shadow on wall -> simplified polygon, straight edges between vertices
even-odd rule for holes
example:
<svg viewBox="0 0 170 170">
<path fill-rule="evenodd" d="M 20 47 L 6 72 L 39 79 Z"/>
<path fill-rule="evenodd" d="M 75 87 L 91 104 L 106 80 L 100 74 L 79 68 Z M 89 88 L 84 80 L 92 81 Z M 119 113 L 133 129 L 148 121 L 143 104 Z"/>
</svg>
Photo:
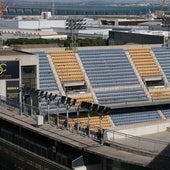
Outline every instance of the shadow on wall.
<svg viewBox="0 0 170 170">
<path fill-rule="evenodd" d="M 170 144 L 165 148 L 163 148 L 165 149 L 161 151 L 148 165 L 148 167 L 152 168 L 150 169 L 163 170 L 170 170 Z"/>
</svg>

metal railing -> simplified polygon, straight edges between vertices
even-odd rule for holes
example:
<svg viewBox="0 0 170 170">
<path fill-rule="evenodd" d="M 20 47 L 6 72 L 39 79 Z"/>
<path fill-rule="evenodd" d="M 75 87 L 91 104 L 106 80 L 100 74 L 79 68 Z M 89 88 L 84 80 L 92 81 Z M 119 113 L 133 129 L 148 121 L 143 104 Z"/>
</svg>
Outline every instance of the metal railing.
<svg viewBox="0 0 170 170">
<path fill-rule="evenodd" d="M 169 142 L 158 140 L 151 139 L 138 136 L 134 136 L 129 134 L 127 134 L 113 130 L 106 129 L 104 133 L 104 142 L 109 143 L 111 147 L 112 145 L 115 146 L 116 146 L 139 152 L 142 152 L 148 154 L 157 155 L 158 153 L 162 155 L 170 157 L 170 154 L 167 153 L 170 152 L 170 148 L 166 146 L 170 145 L 169 144 Z"/>
<path fill-rule="evenodd" d="M 58 110 L 51 112 L 50 112 L 49 116 L 50 120 L 48 120 L 48 115 L 47 117 L 48 111 L 46 110 L 40 110 L 36 107 L 25 104 L 24 112 L 22 109 L 22 114 L 28 116 L 32 117 L 35 121 L 36 115 L 39 114 L 43 115 L 44 119 L 44 123 L 47 123 L 53 126 L 55 126 L 62 129 L 66 129 L 73 133 L 75 133 L 83 136 L 87 136 L 92 139 L 103 143 L 109 143 L 111 147 L 112 146 L 116 146 L 140 152 L 151 154 L 162 154 L 162 155 L 170 157 L 170 154 L 168 154 L 168 152 L 170 153 L 170 150 L 168 146 L 169 144 L 168 142 L 159 140 L 150 139 L 142 137 L 130 135 L 131 134 L 127 134 L 113 130 L 106 129 L 103 134 L 100 134 L 100 127 L 90 124 L 90 129 L 88 129 L 88 122 L 84 123 L 77 119 L 70 119 L 68 128 L 65 123 L 66 117 L 65 115 L 59 114 Z M 20 103 L 15 101 L 15 100 L 4 98 L 6 97 L 0 96 L 0 105 L 5 107 L 9 110 L 14 110 L 19 114 L 21 114 L 21 107 Z M 79 126 L 77 127 L 78 122 Z M 31 111 L 30 109 L 32 109 L 32 113 Z M 99 131 L 96 130 L 98 129 Z"/>
<path fill-rule="evenodd" d="M 50 160 L 32 152 L 24 148 L 14 144 L 4 139 L 0 138 L 0 150 L 1 154 L 4 154 L 8 156 L 8 159 L 14 159 L 16 164 L 16 161 L 21 167 L 22 165 L 24 169 L 29 167 L 30 165 L 30 169 L 34 169 L 38 167 L 42 167 L 39 169 L 50 169 L 65 170 L 69 170 L 71 169 L 65 166 Z"/>
<path fill-rule="evenodd" d="M 100 133 L 99 131 L 100 127 L 90 124 L 90 129 L 88 127 L 88 121 L 87 123 L 81 122 L 78 118 L 73 120 L 71 119 L 69 119 L 69 124 L 67 128 L 66 115 L 62 114 L 59 113 L 59 109 L 61 109 L 56 106 L 56 110 L 47 110 L 49 109 L 44 110 L 37 108 L 39 107 L 32 106 L 28 104 L 24 103 L 21 108 L 21 103 L 15 100 L 9 99 L 3 96 L 0 96 L 0 106 L 2 106 L 8 109 L 8 110 L 15 111 L 19 115 L 23 115 L 31 118 L 36 121 L 36 116 L 38 115 L 42 115 L 43 117 L 44 124 L 49 124 L 53 126 L 55 126 L 64 130 L 68 130 L 72 133 L 75 133 L 83 136 L 87 136 L 97 141 L 100 141 L 99 137 Z M 20 120 L 19 117 L 15 117 L 15 118 Z M 77 128 L 77 124 L 79 123 L 79 125 Z M 65 108 L 65 112 L 66 114 L 66 110 Z"/>
<path fill-rule="evenodd" d="M 19 113 L 20 111 L 20 103 L 15 100 L 11 99 L 5 97 L 0 95 L 0 105 L 2 105 L 6 107 L 7 109 L 12 110 L 13 110 L 13 109 Z"/>
</svg>

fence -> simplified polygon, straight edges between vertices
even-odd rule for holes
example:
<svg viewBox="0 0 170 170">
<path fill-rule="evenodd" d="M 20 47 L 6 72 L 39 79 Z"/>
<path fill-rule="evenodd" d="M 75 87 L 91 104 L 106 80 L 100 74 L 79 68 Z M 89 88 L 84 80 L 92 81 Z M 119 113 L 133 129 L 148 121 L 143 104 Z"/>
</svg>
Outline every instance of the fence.
<svg viewBox="0 0 170 170">
<path fill-rule="evenodd" d="M 65 166 L 55 162 L 48 159 L 43 156 L 41 156 L 30 151 L 29 150 L 12 143 L 4 139 L 0 138 L 0 146 L 1 157 L 2 155 L 5 156 L 5 155 L 8 157 L 7 160 L 12 160 L 16 163 L 14 164 L 18 163 L 18 165 L 23 166 L 23 169 L 36 169 L 57 170 L 70 170 L 70 168 L 68 168 Z"/>
<path fill-rule="evenodd" d="M 135 136 L 123 133 L 112 130 L 107 129 L 104 133 L 104 141 L 110 144 L 111 145 L 117 145 L 117 146 L 125 148 L 134 150 L 135 151 L 142 152 L 150 154 L 155 154 L 155 155 L 159 153 L 160 155 L 161 153 L 165 156 L 170 156 L 168 153 L 170 151 L 169 147 L 166 147 L 170 144 L 169 143 L 164 141 L 151 139 L 137 136 Z M 162 152 L 163 151 L 165 152 Z"/>
<path fill-rule="evenodd" d="M 92 124 L 90 124 L 90 129 L 88 126 L 88 122 L 86 123 L 81 122 L 78 118 L 76 119 L 69 119 L 68 124 L 69 122 L 69 126 L 67 128 L 66 121 L 66 108 L 62 107 L 62 108 L 56 106 L 56 109 L 54 110 L 48 110 L 48 108 L 45 110 L 40 109 L 37 107 L 29 105 L 25 103 L 24 104 L 24 105 L 15 100 L 9 99 L 3 96 L 0 96 L 0 105 L 2 105 L 8 109 L 14 111 L 20 115 L 24 115 L 30 117 L 32 117 L 35 121 L 38 114 L 43 116 L 44 124 L 49 124 L 53 126 L 55 126 L 62 129 L 66 129 L 73 133 L 76 133 L 83 136 L 87 136 L 97 141 L 100 141 L 101 135 L 100 127 L 98 127 Z M 60 114 L 60 109 L 62 109 L 62 112 L 63 114 Z"/>
</svg>

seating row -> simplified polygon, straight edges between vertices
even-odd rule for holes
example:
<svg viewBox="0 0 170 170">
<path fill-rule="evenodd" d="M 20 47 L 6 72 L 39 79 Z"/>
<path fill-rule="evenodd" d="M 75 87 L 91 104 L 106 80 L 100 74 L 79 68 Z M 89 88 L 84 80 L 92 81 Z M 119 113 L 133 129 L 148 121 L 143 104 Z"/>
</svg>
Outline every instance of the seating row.
<svg viewBox="0 0 170 170">
<path fill-rule="evenodd" d="M 170 57 L 169 59 L 170 53 L 170 48 L 166 47 L 168 48 L 164 47 L 160 47 L 162 48 L 152 48 L 152 50 L 159 63 L 167 78 L 170 83 Z"/>
<path fill-rule="evenodd" d="M 42 52 L 37 52 L 35 53 L 39 55 L 39 78 L 40 86 L 40 90 L 50 91 L 54 90 L 58 90 L 58 87 L 54 78 L 54 76 L 51 69 L 50 65 L 48 61 L 48 59 L 46 55 L 46 53 L 41 51 Z"/>
<path fill-rule="evenodd" d="M 118 49 L 115 57 L 111 56 L 114 55 L 114 51 L 115 49 L 109 51 L 109 54 L 106 49 L 105 51 L 100 53 L 98 51 L 94 50 L 88 50 L 88 52 L 78 51 L 81 60 L 92 86 L 95 87 L 109 87 L 123 85 L 121 86 L 132 84 L 137 84 L 139 83 L 135 74 L 123 49 Z M 129 81 L 127 80 L 128 78 L 129 76 Z"/>
<path fill-rule="evenodd" d="M 97 98 L 100 104 L 109 104 L 120 103 L 135 102 L 144 101 L 148 101 L 148 99 L 145 93 L 142 88 L 135 88 L 131 89 L 127 88 L 129 89 L 119 89 L 115 90 L 101 91 L 95 91 Z"/>
<path fill-rule="evenodd" d="M 116 126 L 124 125 L 133 124 L 152 121 L 159 120 L 161 120 L 161 118 L 157 111 L 151 111 L 147 110 L 149 111 L 144 111 L 140 112 L 142 111 L 127 113 L 123 113 L 115 114 L 111 115 L 111 118 L 113 122 L 114 122 Z"/>
<path fill-rule="evenodd" d="M 84 77 L 82 73 L 76 58 L 75 54 L 69 50 L 70 51 L 66 51 L 64 49 L 62 54 L 61 50 L 58 54 L 58 52 L 52 53 L 50 54 L 56 70 L 61 82 L 76 81 L 80 81 L 84 80 Z"/>
<path fill-rule="evenodd" d="M 129 54 L 132 59 L 133 62 L 136 67 L 136 68 L 138 71 L 140 76 L 143 77 L 162 76 L 161 75 L 161 73 L 157 65 L 156 64 L 155 60 L 154 60 L 152 55 L 149 49 L 145 48 L 144 49 L 142 48 L 135 48 L 133 49 L 128 49 Z"/>
</svg>

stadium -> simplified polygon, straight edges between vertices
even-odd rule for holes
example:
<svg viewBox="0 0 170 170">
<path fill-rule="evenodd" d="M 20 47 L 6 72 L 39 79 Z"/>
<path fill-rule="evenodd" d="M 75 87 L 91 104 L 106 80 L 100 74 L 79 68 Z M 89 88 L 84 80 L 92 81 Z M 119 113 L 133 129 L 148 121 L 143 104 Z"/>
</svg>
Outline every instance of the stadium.
<svg viewBox="0 0 170 170">
<path fill-rule="evenodd" d="M 156 18 L 151 14 L 157 12 L 169 11 L 169 6 L 165 6 L 165 1 L 157 5 L 144 4 L 136 5 L 115 4 L 111 6 L 110 1 L 104 8 L 102 3 L 90 2 L 86 5 L 79 2 L 65 4 L 57 2 L 38 2 L 11 0 L 7 1 L 0 1 L 0 109 L 0 169 L 5 170 L 101 170 L 169 170 L 170 165 L 169 161 L 170 155 L 169 145 L 170 141 L 170 68 L 169 13 L 164 12 L 166 18 Z M 33 41 L 39 39 L 64 41 L 70 38 L 70 43 L 67 47 L 62 44 L 31 44 L 15 45 L 3 46 L 7 39 L 27 38 Z M 88 45 L 93 45 L 92 41 L 99 37 L 108 41 L 109 46 L 94 46 L 78 47 L 77 40 L 91 38 Z M 125 5 L 126 9 L 121 6 Z"/>
<path fill-rule="evenodd" d="M 101 146 L 112 148 L 134 154 L 131 158 L 127 154 L 127 157 L 118 155 L 113 161 L 108 152 L 102 154 L 107 158 L 105 162 L 95 161 L 91 155 L 87 158 L 86 154 L 79 153 L 68 156 L 71 149 L 64 151 L 56 151 L 56 155 L 55 159 L 50 159 L 64 165 L 68 168 L 77 169 L 110 169 L 114 168 L 121 169 L 169 169 L 169 163 L 168 162 L 170 154 L 168 147 L 170 140 L 169 136 L 170 110 L 169 102 L 170 96 L 170 61 L 169 57 L 170 53 L 170 47 L 159 45 L 131 45 L 119 46 L 97 47 L 79 47 L 73 50 L 55 46 L 31 45 L 18 45 L 11 47 L 6 47 L 2 48 L 0 54 L 1 58 L 0 63 L 0 84 L 1 106 L 7 110 L 15 110 L 19 107 L 20 116 L 25 116 L 22 120 L 31 118 L 36 121 L 37 136 L 43 126 L 49 125 L 51 129 L 58 129 L 69 132 L 68 136 L 73 133 L 91 141 L 96 141 Z M 36 142 L 32 139 L 29 143 L 28 136 L 22 137 L 22 141 L 28 141 L 25 145 L 21 144 L 21 134 L 17 138 L 15 128 L 3 124 L 0 129 L 0 134 L 1 138 L 36 153 L 32 148 Z M 87 161 L 86 165 L 85 162 L 78 156 L 83 155 L 83 159 Z M 1 121 L 5 119 L 1 113 Z M 95 151 L 97 159 L 99 151 Z M 37 155 L 44 156 L 42 152 Z"/>
</svg>

